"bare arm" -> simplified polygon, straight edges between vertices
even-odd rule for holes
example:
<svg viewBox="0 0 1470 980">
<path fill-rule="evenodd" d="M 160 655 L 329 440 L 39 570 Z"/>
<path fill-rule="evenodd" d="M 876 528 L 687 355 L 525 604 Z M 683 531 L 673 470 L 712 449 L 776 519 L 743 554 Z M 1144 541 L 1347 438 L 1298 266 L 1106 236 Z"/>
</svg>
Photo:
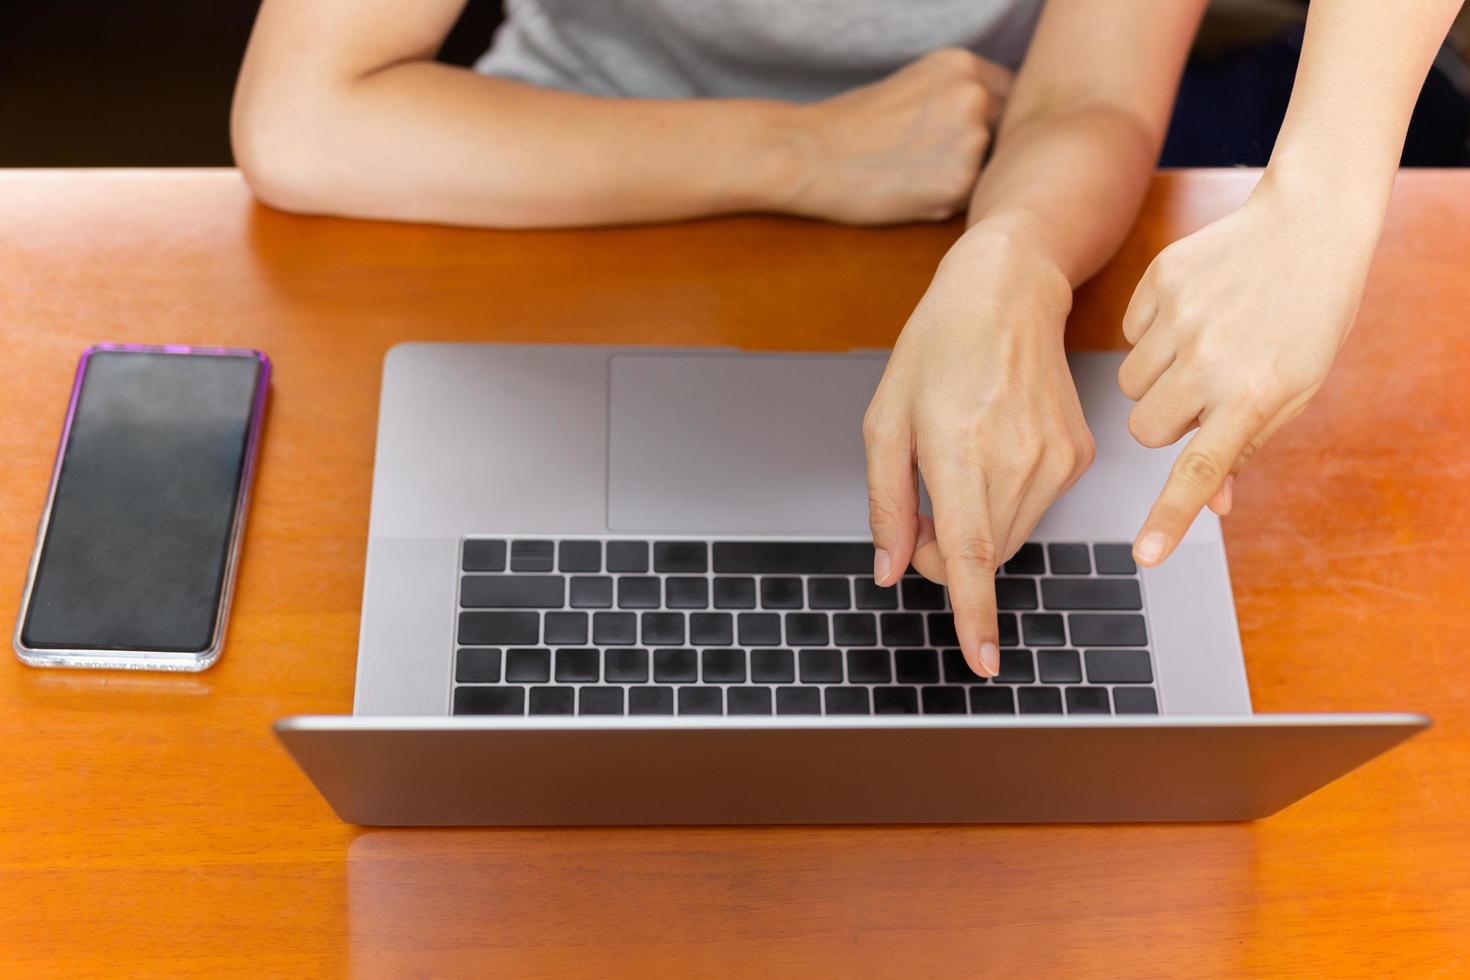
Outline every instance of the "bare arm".
<svg viewBox="0 0 1470 980">
<path fill-rule="evenodd" d="M 465 0 L 268 0 L 263 6 L 241 71 L 232 124 L 236 156 L 253 187 L 266 202 L 292 210 L 332 212 L 366 217 L 509 226 L 656 220 L 763 207 L 792 164 L 789 125 L 779 104 L 736 100 L 706 103 L 608 99 L 538 88 L 431 61 Z"/>
<path fill-rule="evenodd" d="M 1073 287 L 1095 271 L 1114 251 L 1132 223 L 1161 142 L 1178 79 L 1204 0 L 1162 4 L 1149 0 L 1050 0 L 997 134 L 996 153 L 976 185 L 970 211 L 971 226 L 950 251 L 900 337 L 864 422 L 876 581 L 892 586 L 911 562 L 923 575 L 948 584 L 958 639 L 971 666 L 982 674 L 994 674 L 1000 664 L 993 573 L 1029 536 L 1047 507 L 1090 465 L 1093 447 L 1063 353 L 1062 336 Z M 932 495 L 934 518 L 919 515 L 915 465 Z"/>
<path fill-rule="evenodd" d="M 1354 322 L 1413 107 L 1436 51 L 1461 3 L 1457 0 L 1378 3 L 1367 0 L 1316 0 L 1310 7 L 1303 51 L 1286 117 L 1264 175 L 1244 207 L 1161 252 L 1140 282 L 1124 320 L 1124 333 L 1135 346 L 1119 374 L 1124 392 L 1139 402 L 1129 421 L 1134 435 L 1147 446 L 1169 445 L 1198 425 L 1199 431 L 1184 449 L 1134 545 L 1138 560 L 1152 566 L 1168 556 L 1206 503 L 1222 515 L 1232 508 L 1234 474 L 1280 427 L 1300 413 L 1319 389 Z"/>
<path fill-rule="evenodd" d="M 265 0 L 240 75 L 232 123 L 235 156 L 258 197 L 284 209 L 380 218 L 508 227 L 600 224 L 665 220 L 738 211 L 778 211 L 859 223 L 934 219 L 953 214 L 970 191 L 1008 73 L 978 60 L 928 57 L 872 85 L 811 105 L 736 99 L 665 100 L 608 98 L 549 90 L 432 61 L 465 0 Z"/>
</svg>

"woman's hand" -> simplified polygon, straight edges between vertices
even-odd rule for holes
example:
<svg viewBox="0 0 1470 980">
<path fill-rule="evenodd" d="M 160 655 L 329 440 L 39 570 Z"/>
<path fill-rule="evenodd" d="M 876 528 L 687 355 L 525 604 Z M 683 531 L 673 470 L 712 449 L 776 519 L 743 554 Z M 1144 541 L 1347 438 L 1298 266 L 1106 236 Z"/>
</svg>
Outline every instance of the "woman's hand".
<svg viewBox="0 0 1470 980">
<path fill-rule="evenodd" d="M 859 225 L 945 219 L 961 211 L 967 203 L 1010 85 L 1011 72 L 964 49 L 945 49 L 931 53 L 879 81 L 796 110 L 796 128 L 800 176 L 782 210 Z"/>
<path fill-rule="evenodd" d="M 1274 183 L 1269 172 L 1241 209 L 1163 250 L 1138 284 L 1122 325 L 1133 348 L 1119 371 L 1123 393 L 1138 402 L 1129 419 L 1130 432 L 1146 447 L 1169 446 L 1197 425 L 1199 430 L 1179 456 L 1133 547 L 1138 562 L 1155 566 L 1173 550 L 1205 504 L 1223 516 L 1231 508 L 1233 476 L 1281 425 L 1298 415 L 1321 385 L 1355 318 L 1377 232 L 1375 221 L 1357 214 L 1321 187 L 1312 198 Z"/>
<path fill-rule="evenodd" d="M 980 674 L 992 676 L 1000 669 L 994 583 L 995 569 L 1024 543 L 1050 503 L 1079 477 L 1093 458 L 1093 445 L 1063 351 L 1063 329 L 1072 298 L 1068 280 L 1025 235 L 988 219 L 967 230 L 941 263 L 932 284 L 901 333 L 864 421 L 871 523 L 875 546 L 874 579 L 882 586 L 894 586 L 911 562 L 926 577 L 948 585 L 957 634 L 968 663 Z M 919 514 L 916 463 L 932 499 L 934 518 Z"/>
</svg>

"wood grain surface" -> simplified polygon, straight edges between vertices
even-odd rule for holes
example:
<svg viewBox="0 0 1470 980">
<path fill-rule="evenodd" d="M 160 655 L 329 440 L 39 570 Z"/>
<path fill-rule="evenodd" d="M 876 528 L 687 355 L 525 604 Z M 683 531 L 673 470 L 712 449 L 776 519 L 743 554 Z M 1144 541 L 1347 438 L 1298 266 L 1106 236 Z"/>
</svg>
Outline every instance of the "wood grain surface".
<svg viewBox="0 0 1470 980">
<path fill-rule="evenodd" d="M 77 355 L 103 340 L 262 347 L 275 359 L 276 375 L 226 655 L 201 676 L 46 671 L 0 661 L 0 973 L 18 976 L 433 976 L 1470 976 L 1470 653 L 1470 173 L 1418 172 L 1401 176 L 1358 326 L 1315 404 L 1242 475 L 1225 532 L 1254 701 L 1260 711 L 1415 709 L 1435 716 L 1433 731 L 1260 824 L 1191 826 L 359 831 L 338 822 L 273 740 L 268 726 L 283 714 L 350 711 L 380 365 L 387 347 L 404 339 L 688 344 L 835 350 L 891 344 L 956 226 L 860 230 L 760 217 L 628 230 L 506 233 L 293 218 L 256 207 L 235 172 L 0 172 L 0 621 L 12 625 Z M 1119 346 L 1117 323 L 1136 279 L 1157 249 L 1243 200 L 1252 172 L 1161 174 L 1128 246 L 1078 298 L 1069 341 L 1079 348 Z"/>
</svg>

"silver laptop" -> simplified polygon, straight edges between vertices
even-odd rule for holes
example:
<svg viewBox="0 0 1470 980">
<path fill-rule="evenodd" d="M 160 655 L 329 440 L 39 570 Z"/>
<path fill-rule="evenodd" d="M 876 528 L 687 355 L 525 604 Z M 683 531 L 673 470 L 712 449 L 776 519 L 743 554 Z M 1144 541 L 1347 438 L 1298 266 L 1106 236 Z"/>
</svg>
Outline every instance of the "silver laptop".
<svg viewBox="0 0 1470 980">
<path fill-rule="evenodd" d="M 998 678 L 977 678 L 959 655 L 945 590 L 911 574 L 890 590 L 873 585 L 860 420 L 883 369 L 887 353 L 800 355 L 593 346 L 408 344 L 392 349 L 385 362 L 353 716 L 290 717 L 276 726 L 284 744 L 343 820 L 370 825 L 789 823 L 1242 820 L 1273 813 L 1428 725 L 1421 715 L 1253 715 L 1218 520 L 1206 511 L 1163 568 L 1136 568 L 1129 546 L 1170 466 L 1174 450 L 1145 450 L 1128 436 L 1116 354 L 1073 354 L 1071 366 L 1098 449 L 1095 465 L 1053 508 L 996 580 L 1003 654 Z"/>
</svg>

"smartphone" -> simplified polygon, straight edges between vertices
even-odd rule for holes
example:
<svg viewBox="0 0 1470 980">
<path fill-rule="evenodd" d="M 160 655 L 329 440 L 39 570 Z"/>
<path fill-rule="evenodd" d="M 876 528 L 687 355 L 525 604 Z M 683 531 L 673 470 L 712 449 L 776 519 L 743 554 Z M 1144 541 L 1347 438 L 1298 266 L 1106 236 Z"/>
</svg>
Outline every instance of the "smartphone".
<svg viewBox="0 0 1470 980">
<path fill-rule="evenodd" d="M 100 345 L 87 349 L 80 358 L 14 636 L 17 656 L 32 666 L 200 671 L 212 665 L 221 654 L 269 379 L 270 361 L 258 350 Z"/>
</svg>

